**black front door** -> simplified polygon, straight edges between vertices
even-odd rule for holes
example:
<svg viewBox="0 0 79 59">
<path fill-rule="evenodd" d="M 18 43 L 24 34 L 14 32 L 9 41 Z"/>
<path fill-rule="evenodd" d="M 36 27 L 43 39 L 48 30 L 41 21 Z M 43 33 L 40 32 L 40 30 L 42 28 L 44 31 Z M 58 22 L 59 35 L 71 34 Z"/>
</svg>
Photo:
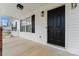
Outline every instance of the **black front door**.
<svg viewBox="0 0 79 59">
<path fill-rule="evenodd" d="M 56 8 L 52 10 L 49 10 L 48 13 L 48 41 L 47 42 L 51 44 L 54 44 L 65 47 L 65 6 L 61 6 L 61 7 Z"/>
</svg>

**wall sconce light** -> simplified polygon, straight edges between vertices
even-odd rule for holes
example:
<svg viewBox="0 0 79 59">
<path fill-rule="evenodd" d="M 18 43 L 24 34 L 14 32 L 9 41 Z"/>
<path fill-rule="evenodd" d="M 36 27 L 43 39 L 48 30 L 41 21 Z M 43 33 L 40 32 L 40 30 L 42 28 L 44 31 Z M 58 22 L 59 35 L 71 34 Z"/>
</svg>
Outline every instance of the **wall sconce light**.
<svg viewBox="0 0 79 59">
<path fill-rule="evenodd" d="M 71 3 L 71 8 L 73 9 L 77 7 L 77 3 Z"/>
<path fill-rule="evenodd" d="M 44 11 L 42 11 L 41 14 L 42 17 L 44 17 Z"/>
</svg>

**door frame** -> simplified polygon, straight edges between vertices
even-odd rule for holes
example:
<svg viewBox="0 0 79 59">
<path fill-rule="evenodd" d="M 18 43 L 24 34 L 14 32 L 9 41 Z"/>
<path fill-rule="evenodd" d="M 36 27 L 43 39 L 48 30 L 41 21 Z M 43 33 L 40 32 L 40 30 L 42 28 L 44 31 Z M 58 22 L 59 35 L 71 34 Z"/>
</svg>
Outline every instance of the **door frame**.
<svg viewBox="0 0 79 59">
<path fill-rule="evenodd" d="M 60 7 L 65 6 L 65 10 L 66 10 L 66 7 L 65 4 L 62 5 L 60 6 L 58 6 L 52 9 L 47 10 L 47 44 L 49 44 L 49 45 L 59 46 L 60 47 L 66 48 L 66 39 L 65 39 L 65 43 L 64 44 L 65 44 L 65 46 L 64 47 L 59 45 L 51 44 L 48 43 L 48 40 L 49 38 L 48 38 L 48 11 L 53 10 Z M 65 27 L 64 31 L 65 31 L 65 35 L 66 35 L 66 30 L 65 29 L 67 28 Z M 66 11 L 65 11 L 65 14 L 66 14 Z M 66 17 L 66 15 L 65 16 Z M 66 20 L 66 18 L 65 19 Z M 66 26 L 66 25 L 65 25 Z"/>
</svg>

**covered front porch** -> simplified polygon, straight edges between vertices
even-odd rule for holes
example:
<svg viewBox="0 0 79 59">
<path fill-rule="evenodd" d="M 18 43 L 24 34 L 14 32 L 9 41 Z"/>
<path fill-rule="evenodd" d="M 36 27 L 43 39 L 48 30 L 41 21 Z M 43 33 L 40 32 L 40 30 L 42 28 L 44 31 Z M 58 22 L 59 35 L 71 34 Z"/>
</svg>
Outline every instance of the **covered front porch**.
<svg viewBox="0 0 79 59">
<path fill-rule="evenodd" d="M 51 3 L 53 4 L 48 3 L 44 4 L 45 3 L 37 4 L 31 4 L 31 3 L 29 4 L 25 3 L 21 5 L 25 7 L 24 8 L 23 10 L 21 9 L 19 9 L 15 6 L 17 6 L 17 2 L 16 4 L 1 4 L 0 6 L 2 6 L 5 8 L 2 8 L 3 12 L 5 9 L 5 12 L 1 13 L 5 16 L 9 17 L 10 22 L 9 24 L 9 28 L 7 29 L 11 29 L 9 31 L 9 36 L 4 37 L 5 35 L 3 34 L 3 55 L 12 55 L 12 56 L 16 55 L 20 56 L 18 55 L 29 55 L 27 56 L 32 55 L 46 55 L 50 56 L 59 55 L 57 56 L 62 55 L 60 56 L 65 55 L 63 56 L 67 55 L 69 56 L 71 55 L 75 55 L 73 54 L 79 55 L 79 26 L 79 4 L 73 4 L 59 3 L 61 4 Z M 75 5 L 77 6 L 72 6 Z M 10 10 L 9 12 L 7 11 Z M 6 6 L 6 8 L 4 7 Z M 2 19 L 4 19 L 3 17 Z M 6 32 L 5 30 L 4 32 Z"/>
</svg>

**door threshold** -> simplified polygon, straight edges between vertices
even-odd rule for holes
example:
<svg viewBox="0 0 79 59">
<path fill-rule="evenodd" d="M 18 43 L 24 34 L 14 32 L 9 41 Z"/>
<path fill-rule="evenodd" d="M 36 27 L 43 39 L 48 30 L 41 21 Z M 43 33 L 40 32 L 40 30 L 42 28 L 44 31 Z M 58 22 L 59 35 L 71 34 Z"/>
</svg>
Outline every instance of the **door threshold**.
<svg viewBox="0 0 79 59">
<path fill-rule="evenodd" d="M 60 46 L 52 44 L 40 42 L 38 41 L 36 41 L 36 42 L 44 45 L 49 47 L 54 48 L 59 50 L 68 52 L 65 48 L 65 47 Z M 32 41 L 33 41 L 33 40 L 32 39 Z"/>
<path fill-rule="evenodd" d="M 60 46 L 52 44 L 47 43 L 47 46 L 58 49 L 59 50 L 66 51 L 65 47 Z"/>
</svg>

